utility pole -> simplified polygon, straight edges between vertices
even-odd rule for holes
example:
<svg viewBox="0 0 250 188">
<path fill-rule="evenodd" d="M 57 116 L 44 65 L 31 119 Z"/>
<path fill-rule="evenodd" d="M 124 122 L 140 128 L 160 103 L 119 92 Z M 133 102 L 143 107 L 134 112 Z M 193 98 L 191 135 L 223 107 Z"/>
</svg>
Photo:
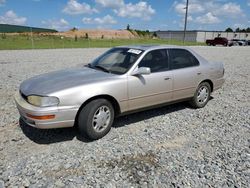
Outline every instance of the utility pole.
<svg viewBox="0 0 250 188">
<path fill-rule="evenodd" d="M 33 34 L 32 27 L 30 27 L 31 37 L 32 49 L 34 49 L 34 45 Z"/>
<path fill-rule="evenodd" d="M 183 41 L 183 45 L 185 43 L 186 31 L 187 24 L 188 10 L 189 0 L 186 1 L 186 5 L 185 10 L 186 8 L 185 19 L 184 30 Z"/>
</svg>

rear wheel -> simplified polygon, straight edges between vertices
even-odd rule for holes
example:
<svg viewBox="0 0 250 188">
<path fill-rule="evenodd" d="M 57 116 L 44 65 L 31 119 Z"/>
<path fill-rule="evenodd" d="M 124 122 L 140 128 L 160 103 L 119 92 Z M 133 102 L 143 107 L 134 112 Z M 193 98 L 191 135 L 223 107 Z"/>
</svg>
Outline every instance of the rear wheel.
<svg viewBox="0 0 250 188">
<path fill-rule="evenodd" d="M 202 82 L 198 87 L 193 98 L 191 99 L 190 104 L 195 108 L 201 108 L 205 106 L 209 100 L 210 98 L 211 91 L 211 87 L 209 83 L 207 82 Z"/>
<path fill-rule="evenodd" d="M 78 127 L 81 134 L 85 135 L 92 140 L 96 140 L 101 138 L 107 134 L 110 130 L 113 123 L 114 117 L 114 110 L 112 105 L 108 100 L 104 99 L 97 99 L 88 103 L 81 111 L 78 118 Z"/>
</svg>

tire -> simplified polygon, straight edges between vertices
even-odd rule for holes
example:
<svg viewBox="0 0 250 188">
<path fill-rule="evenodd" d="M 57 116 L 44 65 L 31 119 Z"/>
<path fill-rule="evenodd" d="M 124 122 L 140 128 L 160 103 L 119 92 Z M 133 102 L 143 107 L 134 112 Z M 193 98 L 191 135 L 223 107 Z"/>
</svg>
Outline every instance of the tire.
<svg viewBox="0 0 250 188">
<path fill-rule="evenodd" d="M 110 130 L 113 123 L 114 117 L 114 109 L 112 105 L 108 100 L 104 99 L 97 99 L 90 102 L 81 110 L 79 115 L 78 118 L 78 128 L 81 134 L 88 137 L 88 138 L 92 140 L 96 140 L 101 138 L 105 136 Z"/>
<path fill-rule="evenodd" d="M 208 102 L 210 98 L 211 91 L 211 87 L 209 83 L 207 82 L 202 82 L 197 88 L 194 96 L 191 100 L 190 103 L 192 107 L 197 108 L 201 108 L 205 106 Z M 200 98 L 199 96 L 200 94 Z"/>
</svg>

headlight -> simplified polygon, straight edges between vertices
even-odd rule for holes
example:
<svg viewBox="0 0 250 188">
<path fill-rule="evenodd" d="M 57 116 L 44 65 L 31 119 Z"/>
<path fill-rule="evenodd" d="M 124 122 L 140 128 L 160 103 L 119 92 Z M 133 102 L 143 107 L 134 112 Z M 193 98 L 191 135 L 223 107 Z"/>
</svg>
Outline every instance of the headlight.
<svg viewBox="0 0 250 188">
<path fill-rule="evenodd" d="M 48 97 L 38 96 L 32 95 L 27 97 L 27 101 L 31 104 L 36 106 L 43 107 L 55 106 L 59 104 L 59 99 L 56 97 Z"/>
</svg>

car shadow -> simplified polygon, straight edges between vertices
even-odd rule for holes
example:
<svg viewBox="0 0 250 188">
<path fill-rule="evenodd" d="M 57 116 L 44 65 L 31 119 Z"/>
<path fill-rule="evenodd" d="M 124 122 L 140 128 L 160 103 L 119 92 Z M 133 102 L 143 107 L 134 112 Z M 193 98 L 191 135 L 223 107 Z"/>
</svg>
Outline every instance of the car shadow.
<svg viewBox="0 0 250 188">
<path fill-rule="evenodd" d="M 20 117 L 19 124 L 22 131 L 29 139 L 38 144 L 50 144 L 60 142 L 68 141 L 72 140 L 76 138 L 80 141 L 87 143 L 92 141 L 81 135 L 80 135 L 76 128 L 51 129 L 43 130 L 45 129 L 38 129 L 27 125 Z M 150 119 L 157 116 L 165 115 L 181 110 L 188 108 L 191 106 L 186 103 L 188 102 L 182 102 L 166 106 L 143 111 L 119 117 L 115 119 L 113 126 L 115 128 L 123 127 L 124 126 L 128 126 L 131 124 L 142 121 Z M 214 98 L 212 97 L 209 99 L 211 100 Z"/>
<path fill-rule="evenodd" d="M 173 104 L 167 106 L 159 107 L 143 111 L 142 111 L 127 115 L 116 118 L 113 127 L 116 128 L 117 128 L 125 126 L 138 122 L 150 119 L 154 117 L 160 116 L 172 113 L 176 111 L 182 110 L 191 107 L 186 103 L 188 102 L 183 102 L 179 103 Z"/>
<path fill-rule="evenodd" d="M 76 137 L 79 141 L 86 142 L 86 143 L 91 142 L 90 140 L 83 136 L 79 134 L 76 128 L 71 128 L 51 129 L 39 129 L 32 127 L 28 125 L 20 118 L 19 120 L 19 124 L 22 131 L 25 135 L 28 138 L 34 142 L 38 144 L 49 144 L 67 141 L 73 140 Z"/>
</svg>

